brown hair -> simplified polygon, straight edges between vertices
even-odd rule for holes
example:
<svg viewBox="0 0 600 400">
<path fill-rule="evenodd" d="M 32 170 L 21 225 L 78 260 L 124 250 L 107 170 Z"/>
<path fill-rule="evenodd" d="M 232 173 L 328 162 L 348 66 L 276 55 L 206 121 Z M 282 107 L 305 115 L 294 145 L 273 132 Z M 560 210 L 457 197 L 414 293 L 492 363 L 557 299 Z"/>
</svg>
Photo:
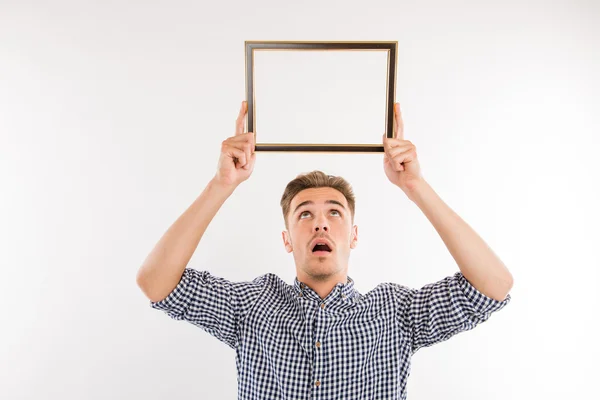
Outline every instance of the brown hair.
<svg viewBox="0 0 600 400">
<path fill-rule="evenodd" d="M 349 206 L 353 224 L 355 211 L 355 196 L 352 187 L 344 178 L 337 176 L 330 175 L 318 170 L 299 175 L 293 180 L 288 183 L 285 189 L 280 202 L 285 223 L 286 229 L 288 228 L 288 222 L 287 218 L 289 213 L 292 200 L 297 194 L 303 190 L 312 188 L 329 187 L 337 190 L 343 194 L 347 201 Z"/>
</svg>

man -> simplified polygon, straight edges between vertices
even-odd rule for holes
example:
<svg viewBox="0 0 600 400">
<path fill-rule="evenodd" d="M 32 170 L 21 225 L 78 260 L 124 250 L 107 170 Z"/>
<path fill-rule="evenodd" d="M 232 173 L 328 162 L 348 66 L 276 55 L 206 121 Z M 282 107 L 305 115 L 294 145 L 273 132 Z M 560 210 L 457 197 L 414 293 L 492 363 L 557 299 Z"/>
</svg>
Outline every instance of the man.
<svg viewBox="0 0 600 400">
<path fill-rule="evenodd" d="M 194 203 L 180 216 L 159 241 L 138 272 L 137 283 L 150 300 L 152 307 L 164 311 L 173 319 L 184 320 L 196 325 L 236 350 L 238 399 L 405 399 L 411 357 L 419 349 L 443 341 L 460 332 L 468 330 L 485 321 L 509 302 L 513 279 L 509 271 L 479 236 L 442 201 L 422 177 L 415 146 L 403 137 L 403 125 L 399 104 L 395 104 L 395 138 L 383 137 L 385 174 L 392 183 L 400 188 L 424 213 L 440 235 L 459 267 L 460 272 L 417 290 L 393 283 L 382 283 L 364 296 L 355 290 L 353 280 L 347 273 L 350 252 L 357 244 L 357 228 L 354 224 L 355 202 L 351 187 L 343 178 L 330 176 L 318 171 L 299 176 L 287 185 L 281 200 L 286 230 L 282 234 L 285 250 L 293 253 L 297 274 L 292 286 L 271 273 L 262 275 L 249 282 L 231 282 L 211 274 L 186 267 L 204 232 L 218 210 L 239 184 L 250 177 L 256 160 L 253 132 L 243 133 L 247 106 L 244 101 L 237 120 L 236 135 L 223 141 L 217 173 Z"/>
</svg>

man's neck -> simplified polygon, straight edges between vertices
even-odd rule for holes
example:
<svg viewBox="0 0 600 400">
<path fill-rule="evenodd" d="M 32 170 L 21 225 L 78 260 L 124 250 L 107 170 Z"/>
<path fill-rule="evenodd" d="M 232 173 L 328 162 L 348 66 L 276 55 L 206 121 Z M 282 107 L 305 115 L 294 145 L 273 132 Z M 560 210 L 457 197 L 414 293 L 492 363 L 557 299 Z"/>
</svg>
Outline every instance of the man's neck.
<svg viewBox="0 0 600 400">
<path fill-rule="evenodd" d="M 309 287 L 318 294 L 321 299 L 324 299 L 335 287 L 338 283 L 347 284 L 347 274 L 342 275 L 337 275 L 325 281 L 311 279 L 304 275 L 298 276 L 298 280 L 302 283 Z"/>
</svg>

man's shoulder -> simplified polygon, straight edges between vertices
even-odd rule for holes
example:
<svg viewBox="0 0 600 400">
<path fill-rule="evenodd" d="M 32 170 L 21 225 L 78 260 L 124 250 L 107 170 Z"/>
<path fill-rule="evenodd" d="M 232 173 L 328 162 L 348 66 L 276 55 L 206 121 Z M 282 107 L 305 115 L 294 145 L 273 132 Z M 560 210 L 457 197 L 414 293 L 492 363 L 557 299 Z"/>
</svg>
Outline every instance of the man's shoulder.
<svg viewBox="0 0 600 400">
<path fill-rule="evenodd" d="M 406 298 L 415 290 L 407 286 L 393 282 L 381 282 L 369 291 L 364 294 L 364 299 L 375 298 L 388 298 L 392 297 L 398 299 L 402 299 Z"/>
<path fill-rule="evenodd" d="M 276 274 L 270 272 L 259 275 L 252 279 L 251 283 L 257 284 L 261 286 L 272 288 L 291 288 L 292 286 L 285 281 L 280 277 Z"/>
<path fill-rule="evenodd" d="M 393 282 L 382 282 L 378 284 L 377 285 L 377 286 L 370 291 L 373 292 L 386 292 L 403 293 L 408 292 L 412 289 L 402 284 L 401 284 Z"/>
</svg>

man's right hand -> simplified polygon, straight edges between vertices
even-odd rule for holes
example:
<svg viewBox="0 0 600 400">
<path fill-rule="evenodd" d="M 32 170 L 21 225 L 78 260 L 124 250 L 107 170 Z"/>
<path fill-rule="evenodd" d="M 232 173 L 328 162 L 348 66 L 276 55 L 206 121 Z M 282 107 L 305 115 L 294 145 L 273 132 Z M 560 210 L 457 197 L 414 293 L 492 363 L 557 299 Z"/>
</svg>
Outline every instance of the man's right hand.
<svg viewBox="0 0 600 400">
<path fill-rule="evenodd" d="M 249 178 L 254 168 L 256 156 L 255 151 L 255 139 L 253 131 L 244 133 L 244 123 L 247 112 L 247 102 L 243 101 L 236 123 L 236 128 L 235 135 L 226 139 L 222 143 L 217 172 L 215 176 L 216 181 L 223 185 L 236 187 L 242 182 Z"/>
</svg>

